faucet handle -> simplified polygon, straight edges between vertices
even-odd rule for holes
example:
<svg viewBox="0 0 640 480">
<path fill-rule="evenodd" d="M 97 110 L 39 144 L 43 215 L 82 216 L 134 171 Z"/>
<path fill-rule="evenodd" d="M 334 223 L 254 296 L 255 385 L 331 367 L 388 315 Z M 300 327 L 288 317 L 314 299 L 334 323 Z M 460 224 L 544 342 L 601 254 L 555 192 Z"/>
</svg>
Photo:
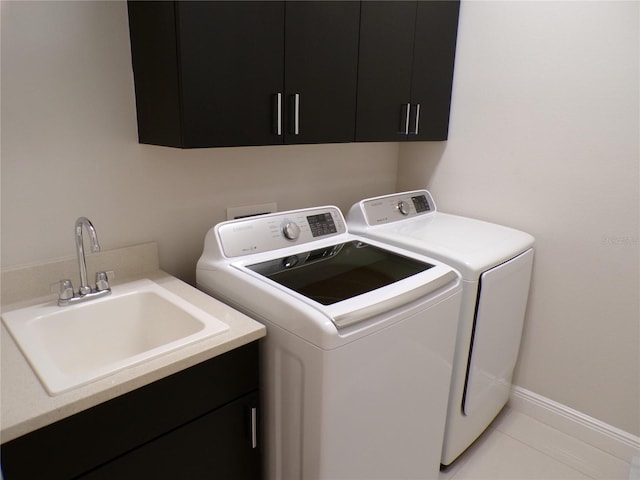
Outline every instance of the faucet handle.
<svg viewBox="0 0 640 480">
<path fill-rule="evenodd" d="M 96 272 L 95 280 L 96 284 L 96 290 L 99 291 L 107 290 L 110 288 L 109 281 L 116 277 L 113 271 L 102 271 L 100 272 Z"/>
<path fill-rule="evenodd" d="M 74 292 L 71 280 L 67 279 L 64 279 L 51 285 L 51 292 L 59 294 L 58 295 L 59 300 L 68 300 L 74 296 Z"/>
</svg>

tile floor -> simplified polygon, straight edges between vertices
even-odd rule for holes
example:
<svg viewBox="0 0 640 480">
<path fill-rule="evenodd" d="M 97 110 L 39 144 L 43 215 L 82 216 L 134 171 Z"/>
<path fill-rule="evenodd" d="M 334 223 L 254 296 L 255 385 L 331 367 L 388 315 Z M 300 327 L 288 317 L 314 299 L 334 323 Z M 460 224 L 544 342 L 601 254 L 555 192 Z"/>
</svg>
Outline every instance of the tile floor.
<svg viewBox="0 0 640 480">
<path fill-rule="evenodd" d="M 630 461 L 626 462 L 548 426 L 526 415 L 506 407 L 490 427 L 467 451 L 445 470 L 440 473 L 439 480 L 471 480 L 476 479 L 499 480 L 554 480 L 577 479 L 620 480 L 636 480 L 636 475 L 630 475 Z"/>
</svg>

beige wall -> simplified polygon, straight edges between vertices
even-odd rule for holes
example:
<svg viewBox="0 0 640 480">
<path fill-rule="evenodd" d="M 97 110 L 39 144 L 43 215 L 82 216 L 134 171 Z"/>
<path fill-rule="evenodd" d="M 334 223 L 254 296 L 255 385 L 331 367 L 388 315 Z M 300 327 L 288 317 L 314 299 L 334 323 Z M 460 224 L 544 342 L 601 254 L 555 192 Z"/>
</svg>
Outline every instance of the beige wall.
<svg viewBox="0 0 640 480">
<path fill-rule="evenodd" d="M 639 2 L 595 2 L 463 2 L 461 14 L 450 137 L 447 143 L 405 145 L 400 149 L 399 190 L 428 186 L 442 210 L 486 219 L 523 229 L 537 237 L 537 247 L 533 283 L 515 383 L 634 434 L 640 434 L 640 298 L 639 221 L 640 214 L 639 93 Z"/>
<path fill-rule="evenodd" d="M 463 2 L 449 143 L 333 145 L 215 149 L 185 151 L 137 144 L 126 10 L 124 2 L 1 2 L 2 55 L 1 246 L 3 268 L 73 255 L 73 223 L 80 214 L 93 219 L 105 249 L 151 240 L 158 241 L 162 268 L 191 282 L 206 230 L 225 217 L 224 207 L 276 201 L 281 210 L 330 203 L 346 209 L 359 198 L 428 185 L 442 210 L 488 219 L 527 230 L 536 236 L 538 250 L 530 305 L 516 383 L 637 435 L 640 378 L 638 284 L 638 2 Z"/>
<path fill-rule="evenodd" d="M 73 223 L 81 214 L 93 220 L 104 249 L 156 239 L 163 269 L 192 282 L 206 230 L 225 218 L 225 207 L 277 201 L 280 210 L 335 203 L 344 210 L 360 198 L 395 189 L 399 145 L 390 143 L 179 150 L 138 144 L 126 6 L 123 1 L 89 2 L 2 2 L 2 268 L 74 255 Z"/>
</svg>

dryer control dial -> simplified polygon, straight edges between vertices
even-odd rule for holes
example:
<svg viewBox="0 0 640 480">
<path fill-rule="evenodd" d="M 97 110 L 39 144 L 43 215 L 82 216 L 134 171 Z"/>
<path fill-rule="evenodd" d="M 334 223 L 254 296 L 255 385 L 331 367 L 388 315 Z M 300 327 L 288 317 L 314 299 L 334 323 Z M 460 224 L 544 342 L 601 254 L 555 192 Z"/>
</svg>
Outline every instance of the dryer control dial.
<svg viewBox="0 0 640 480">
<path fill-rule="evenodd" d="M 402 200 L 397 204 L 397 208 L 401 214 L 405 216 L 409 215 L 410 211 L 410 207 L 409 203 L 403 200 Z"/>
<path fill-rule="evenodd" d="M 295 222 L 291 221 L 286 221 L 282 227 L 282 235 L 289 240 L 298 240 L 300 233 L 300 228 Z"/>
</svg>

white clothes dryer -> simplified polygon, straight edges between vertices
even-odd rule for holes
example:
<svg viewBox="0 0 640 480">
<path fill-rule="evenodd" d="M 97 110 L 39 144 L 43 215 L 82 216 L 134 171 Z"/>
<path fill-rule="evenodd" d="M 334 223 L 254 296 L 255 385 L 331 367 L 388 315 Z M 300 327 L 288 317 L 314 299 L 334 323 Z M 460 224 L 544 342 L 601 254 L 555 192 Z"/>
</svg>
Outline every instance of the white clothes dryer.
<svg viewBox="0 0 640 480">
<path fill-rule="evenodd" d="M 417 252 L 439 260 L 458 270 L 463 275 L 463 296 L 441 461 L 442 465 L 449 465 L 478 438 L 506 404 L 510 394 L 512 376 L 519 350 L 532 271 L 534 238 L 527 233 L 503 226 L 474 219 L 439 212 L 430 193 L 424 189 L 362 200 L 352 207 L 347 217 L 349 230 L 354 233 Z"/>
<path fill-rule="evenodd" d="M 340 210 L 330 206 L 270 214 L 220 223 L 209 231 L 196 269 L 197 287 L 267 325 L 267 336 L 261 340 L 263 414 L 266 478 L 270 480 L 299 479 L 438 479 L 439 467 L 462 288 L 460 274 L 444 263 L 406 250 L 350 234 Z"/>
</svg>

